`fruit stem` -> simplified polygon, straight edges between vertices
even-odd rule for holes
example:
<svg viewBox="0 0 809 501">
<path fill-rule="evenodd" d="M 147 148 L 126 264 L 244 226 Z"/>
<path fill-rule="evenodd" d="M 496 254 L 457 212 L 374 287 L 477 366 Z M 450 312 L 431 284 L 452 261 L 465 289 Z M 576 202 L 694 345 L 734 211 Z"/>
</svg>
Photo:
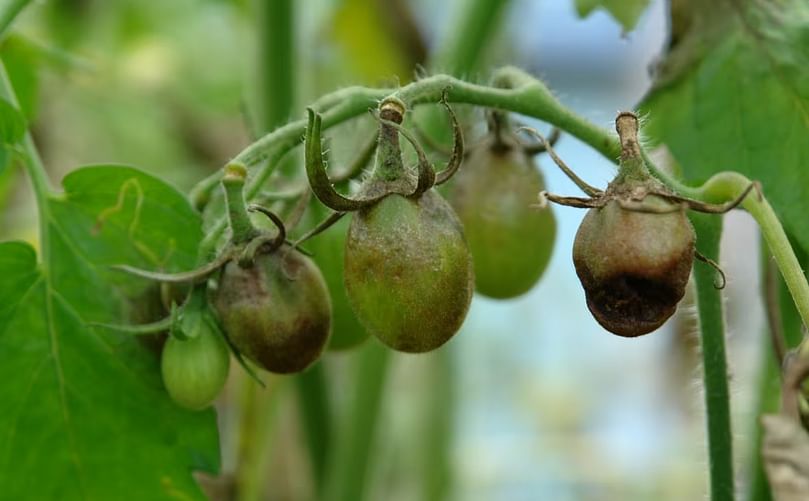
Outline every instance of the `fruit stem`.
<svg viewBox="0 0 809 501">
<path fill-rule="evenodd" d="M 641 151 L 638 139 L 638 118 L 634 113 L 628 112 L 622 112 L 616 117 L 615 124 L 621 146 L 621 151 L 619 169 L 619 173 L 615 182 L 623 182 L 631 180 L 640 181 L 648 179 L 651 175 Z"/>
<path fill-rule="evenodd" d="M 380 122 L 376 160 L 373 174 L 376 178 L 388 181 L 393 181 L 401 178 L 405 172 L 399 139 L 399 130 L 384 122 Z M 398 124 L 402 123 L 406 107 L 403 102 L 395 98 L 387 98 L 379 105 L 379 115 L 381 119 Z"/>
<path fill-rule="evenodd" d="M 224 192 L 228 213 L 228 217 L 231 230 L 231 242 L 235 245 L 243 244 L 251 240 L 258 235 L 258 231 L 253 225 L 247 212 L 243 192 L 247 171 L 244 165 L 237 163 L 231 163 L 225 169 L 225 173 L 222 179 L 222 185 Z"/>
</svg>

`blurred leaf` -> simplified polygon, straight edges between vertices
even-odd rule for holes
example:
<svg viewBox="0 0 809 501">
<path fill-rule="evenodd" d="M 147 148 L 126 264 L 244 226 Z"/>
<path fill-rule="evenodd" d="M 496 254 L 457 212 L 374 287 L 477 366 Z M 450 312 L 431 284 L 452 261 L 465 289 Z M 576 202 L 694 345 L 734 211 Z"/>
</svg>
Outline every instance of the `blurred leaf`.
<svg viewBox="0 0 809 501">
<path fill-rule="evenodd" d="M 332 23 L 332 35 L 345 54 L 344 61 L 361 82 L 376 85 L 383 79 L 395 77 L 402 79 L 402 83 L 406 83 L 412 76 L 413 66 L 403 47 L 399 45 L 392 31 L 387 28 L 381 9 L 385 8 L 386 3 L 375 0 L 343 0 L 335 12 Z"/>
<path fill-rule="evenodd" d="M 649 0 L 575 0 L 575 5 L 577 13 L 581 18 L 585 18 L 598 8 L 604 9 L 617 21 L 621 24 L 624 34 L 634 29 L 640 17 L 649 5 Z"/>
<path fill-rule="evenodd" d="M 21 112 L 4 99 L 0 98 L 0 144 L 11 145 L 19 142 L 24 136 L 26 129 L 26 124 Z"/>
<path fill-rule="evenodd" d="M 690 64 L 678 64 L 646 99 L 642 106 L 649 119 L 645 132 L 655 140 L 666 143 L 683 170 L 687 179 L 700 182 L 721 170 L 736 170 L 763 183 L 764 191 L 782 220 L 804 249 L 809 249 L 809 199 L 805 196 L 809 182 L 809 81 L 809 9 L 803 0 L 750 2 L 746 8 L 739 2 L 722 3 L 724 11 L 719 12 L 713 2 L 694 3 L 692 18 L 723 19 L 722 23 L 695 22 L 668 56 L 669 60 L 690 60 Z"/>
<path fill-rule="evenodd" d="M 21 36 L 13 35 L 3 41 L 0 53 L 23 115 L 30 123 L 35 115 L 39 88 L 39 78 L 38 71 L 40 63 L 38 55 L 29 44 Z"/>
<path fill-rule="evenodd" d="M 32 0 L 4 0 L 0 6 L 0 38 L 2 38 L 15 19 Z"/>
<path fill-rule="evenodd" d="M 101 166 L 80 169 L 65 178 L 65 194 L 51 198 L 45 220 L 50 241 L 40 264 L 32 247 L 16 242 L 0 244 L 0 388 L 4 409 L 0 416 L 0 469 L 3 473 L 3 498 L 19 500 L 63 499 L 204 499 L 190 472 L 195 469 L 215 472 L 220 464 L 214 411 L 186 412 L 172 403 L 162 385 L 157 357 L 130 336 L 88 327 L 87 321 L 119 322 L 122 303 L 119 290 L 109 285 L 107 263 L 143 264 L 159 257 L 166 269 L 190 265 L 200 236 L 200 221 L 180 192 L 141 172 L 127 167 Z"/>
</svg>

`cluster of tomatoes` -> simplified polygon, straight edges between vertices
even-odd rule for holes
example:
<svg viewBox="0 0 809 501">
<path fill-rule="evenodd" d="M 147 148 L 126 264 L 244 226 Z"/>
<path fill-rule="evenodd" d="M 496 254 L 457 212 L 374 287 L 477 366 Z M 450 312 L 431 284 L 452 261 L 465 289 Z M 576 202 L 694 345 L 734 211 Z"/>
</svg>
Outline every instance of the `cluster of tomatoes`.
<svg viewBox="0 0 809 501">
<path fill-rule="evenodd" d="M 586 292 L 588 308 L 606 329 L 623 336 L 637 336 L 658 328 L 674 311 L 685 290 L 694 255 L 694 232 L 685 214 L 683 202 L 647 173 L 637 141 L 637 117 L 624 113 L 616 120 L 623 147 L 621 172 L 604 192 L 580 183 L 590 198 L 559 197 L 545 193 L 542 177 L 531 156 L 546 149 L 563 169 L 567 169 L 541 135 L 535 144 L 525 142 L 502 111 L 488 111 L 488 133 L 465 152 L 463 136 L 452 109 L 445 103 L 453 125 L 454 146 L 445 169 L 437 171 L 413 136 L 402 125 L 406 109 L 404 103 L 390 97 L 379 105 L 375 165 L 351 197 L 338 191 L 326 173 L 322 155 L 320 115 L 310 110 L 305 147 L 306 168 L 309 184 L 317 199 L 309 209 L 326 220 L 307 235 L 314 258 L 287 239 L 284 223 L 272 212 L 259 206 L 246 206 L 242 192 L 247 171 L 238 163 L 227 166 L 222 183 L 230 219 L 231 241 L 211 263 L 196 271 L 162 278 L 193 284 L 187 299 L 176 313 L 161 357 L 165 388 L 178 404 L 194 409 L 208 406 L 224 385 L 231 353 L 268 371 L 282 374 L 302 371 L 318 359 L 327 346 L 338 349 L 354 346 L 371 334 L 394 350 L 413 353 L 429 352 L 444 344 L 462 327 L 474 291 L 493 298 L 514 298 L 532 289 L 550 261 L 556 223 L 548 204 L 536 204 L 537 198 L 590 209 L 577 234 L 573 250 L 574 264 Z M 263 212 L 275 224 L 275 232 L 256 229 L 247 211 Z M 419 160 L 415 166 L 404 165 L 400 137 L 411 143 Z M 435 188 L 452 179 L 445 190 L 446 199 Z M 335 222 L 339 230 L 320 233 Z M 317 263 L 325 264 L 325 279 Z"/>
</svg>

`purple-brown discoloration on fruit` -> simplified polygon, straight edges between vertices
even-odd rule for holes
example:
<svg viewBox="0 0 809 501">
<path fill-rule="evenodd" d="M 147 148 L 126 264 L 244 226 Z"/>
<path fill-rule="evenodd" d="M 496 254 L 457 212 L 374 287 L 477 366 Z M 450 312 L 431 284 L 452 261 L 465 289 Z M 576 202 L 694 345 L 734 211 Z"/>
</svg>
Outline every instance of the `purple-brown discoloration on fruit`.
<svg viewBox="0 0 809 501">
<path fill-rule="evenodd" d="M 575 268 L 585 290 L 588 307 L 598 322 L 609 331 L 622 336 L 633 337 L 648 333 L 660 327 L 674 312 L 685 291 L 693 263 L 695 235 L 684 211 L 657 214 L 626 210 L 614 199 L 601 208 L 588 210 L 574 240 L 573 257 Z M 645 202 L 661 206 L 670 203 L 651 194 Z"/>
<path fill-rule="evenodd" d="M 435 192 L 429 190 L 416 199 L 390 195 L 371 207 L 354 214 L 346 243 L 344 280 L 351 305 L 365 328 L 393 349 L 414 353 L 430 351 L 442 345 L 459 330 L 468 310 L 473 290 L 473 274 L 471 261 L 460 223 L 447 202 Z"/>
<path fill-rule="evenodd" d="M 229 262 L 223 270 L 213 298 L 213 304 L 230 339 L 243 354 L 269 371 L 277 373 L 290 373 L 302 371 L 319 357 L 328 339 L 331 325 L 331 308 L 329 296 L 321 273 L 310 259 L 285 245 L 274 252 L 257 256 L 253 266 L 244 269 L 234 262 Z"/>
</svg>

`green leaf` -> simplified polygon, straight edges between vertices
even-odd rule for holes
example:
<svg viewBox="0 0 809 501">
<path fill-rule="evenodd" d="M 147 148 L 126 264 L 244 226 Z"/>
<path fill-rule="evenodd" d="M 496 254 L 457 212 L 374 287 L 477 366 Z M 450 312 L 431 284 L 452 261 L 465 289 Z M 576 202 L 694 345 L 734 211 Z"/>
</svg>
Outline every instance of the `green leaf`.
<svg viewBox="0 0 809 501">
<path fill-rule="evenodd" d="M 215 472 L 220 464 L 214 411 L 188 412 L 173 404 L 162 386 L 158 357 L 134 337 L 104 329 L 87 327 L 88 321 L 120 322 L 124 292 L 111 284 L 107 263 L 143 264 L 159 256 L 168 270 L 192 264 L 200 236 L 200 219 L 180 193 L 155 178 L 129 167 L 99 166 L 77 170 L 64 179 L 65 194 L 51 198 L 43 217 L 49 237 L 40 264 L 31 245 L 15 242 L 0 244 L 0 371 L 3 410 L 0 414 L 0 467 L 3 488 L 2 497 L 15 500 L 156 499 L 205 499 L 190 473 L 194 470 Z M 130 286 L 133 281 L 125 277 L 119 283 Z"/>
<path fill-rule="evenodd" d="M 752 2 L 745 9 L 740 2 L 715 3 L 701 2 L 691 16 L 704 21 L 691 24 L 691 30 L 683 33 L 677 45 L 667 58 L 659 84 L 641 106 L 649 118 L 645 133 L 666 144 L 689 180 L 700 182 L 721 170 L 735 170 L 762 182 L 764 191 L 790 234 L 795 235 L 803 249 L 809 249 L 809 200 L 806 189 L 809 184 L 809 48 L 809 9 L 803 0 L 776 1 Z"/>
<path fill-rule="evenodd" d="M 649 5 L 649 0 L 575 0 L 576 11 L 580 18 L 585 18 L 598 8 L 606 10 L 622 27 L 624 34 L 634 29 L 640 17 Z"/>
<path fill-rule="evenodd" d="M 24 136 L 26 129 L 26 123 L 21 113 L 6 100 L 0 98 L 0 144 L 14 144 L 19 142 Z"/>
</svg>

